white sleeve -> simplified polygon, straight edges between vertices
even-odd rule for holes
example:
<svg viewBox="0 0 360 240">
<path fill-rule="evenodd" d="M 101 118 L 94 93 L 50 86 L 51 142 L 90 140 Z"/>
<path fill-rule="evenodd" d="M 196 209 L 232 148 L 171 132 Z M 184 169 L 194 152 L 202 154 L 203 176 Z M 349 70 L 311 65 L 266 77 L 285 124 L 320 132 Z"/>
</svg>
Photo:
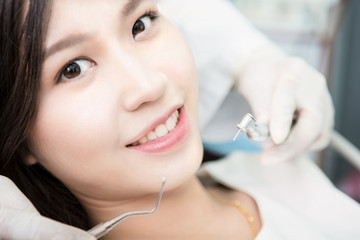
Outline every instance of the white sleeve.
<svg viewBox="0 0 360 240">
<path fill-rule="evenodd" d="M 265 36 L 252 26 L 249 22 L 229 1 L 223 0 L 159 0 L 159 6 L 160 10 L 163 14 L 180 28 L 188 42 L 194 55 L 197 66 L 199 76 L 200 104 L 199 108 L 200 118 L 200 127 L 203 128 L 213 116 L 233 85 L 233 71 L 248 59 L 258 49 L 269 45 L 273 46 L 266 36 Z"/>
</svg>

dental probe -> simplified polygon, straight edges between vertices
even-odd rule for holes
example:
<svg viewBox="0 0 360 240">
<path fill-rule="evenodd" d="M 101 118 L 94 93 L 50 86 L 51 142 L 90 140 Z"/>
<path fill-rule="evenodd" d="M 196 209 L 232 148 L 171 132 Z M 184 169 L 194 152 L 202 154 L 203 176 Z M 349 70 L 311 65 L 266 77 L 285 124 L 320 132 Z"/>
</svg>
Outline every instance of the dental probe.
<svg viewBox="0 0 360 240">
<path fill-rule="evenodd" d="M 243 118 L 239 124 L 237 126 L 238 130 L 239 129 L 237 133 L 233 139 L 234 142 L 238 136 L 241 132 L 245 132 L 250 139 L 256 141 L 263 141 L 269 138 L 270 137 L 269 130 L 268 126 L 265 124 L 256 124 L 256 120 L 255 119 L 251 114 L 247 113 Z"/>
<path fill-rule="evenodd" d="M 137 211 L 133 211 L 125 213 L 117 217 L 105 222 L 99 224 L 87 231 L 88 233 L 92 235 L 97 239 L 101 238 L 103 236 L 113 229 L 117 224 L 126 218 L 131 216 L 140 215 L 152 214 L 156 211 L 159 205 L 163 193 L 165 182 L 166 184 L 166 179 L 164 176 L 162 179 L 162 185 L 155 207 L 151 210 Z"/>
</svg>

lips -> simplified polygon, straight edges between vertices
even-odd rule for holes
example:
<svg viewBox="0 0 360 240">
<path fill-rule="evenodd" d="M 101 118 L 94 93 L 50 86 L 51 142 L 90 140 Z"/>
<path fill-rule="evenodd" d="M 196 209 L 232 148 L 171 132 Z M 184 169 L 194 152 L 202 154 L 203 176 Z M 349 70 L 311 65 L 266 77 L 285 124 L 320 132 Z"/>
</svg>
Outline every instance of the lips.
<svg viewBox="0 0 360 240">
<path fill-rule="evenodd" d="M 176 146 L 180 146 L 189 134 L 189 128 L 188 121 L 185 110 L 183 108 L 179 108 L 172 113 L 169 117 L 144 134 L 140 139 L 126 146 L 129 147 L 128 148 L 145 152 L 154 153 L 164 152 L 168 150 L 172 149 Z"/>
</svg>

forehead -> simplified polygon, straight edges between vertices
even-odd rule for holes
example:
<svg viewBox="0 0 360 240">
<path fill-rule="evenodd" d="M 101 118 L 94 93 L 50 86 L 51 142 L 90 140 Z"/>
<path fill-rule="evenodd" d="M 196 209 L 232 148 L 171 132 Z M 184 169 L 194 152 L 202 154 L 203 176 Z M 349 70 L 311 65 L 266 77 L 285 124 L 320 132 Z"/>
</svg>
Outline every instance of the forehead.
<svg viewBox="0 0 360 240">
<path fill-rule="evenodd" d="M 48 46 L 55 42 L 60 37 L 64 35 L 87 33 L 91 33 L 98 30 L 102 30 L 109 27 L 109 23 L 113 23 L 122 24 L 121 17 L 123 21 L 128 16 L 140 6 L 146 3 L 154 2 L 150 0 L 75 0 L 54 0 L 51 8 L 50 19 L 46 41 L 46 45 Z"/>
</svg>

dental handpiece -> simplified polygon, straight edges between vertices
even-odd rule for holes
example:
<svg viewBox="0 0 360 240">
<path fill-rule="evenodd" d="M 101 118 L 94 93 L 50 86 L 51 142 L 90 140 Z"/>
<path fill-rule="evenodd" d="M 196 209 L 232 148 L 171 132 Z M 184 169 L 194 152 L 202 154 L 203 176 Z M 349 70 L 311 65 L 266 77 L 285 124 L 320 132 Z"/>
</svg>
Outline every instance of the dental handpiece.
<svg viewBox="0 0 360 240">
<path fill-rule="evenodd" d="M 166 179 L 164 176 L 162 179 L 162 186 L 160 191 L 158 197 L 155 207 L 152 210 L 136 211 L 127 212 L 123 214 L 108 221 L 99 224 L 87 231 L 88 233 L 92 235 L 97 239 L 101 238 L 103 236 L 109 232 L 119 223 L 126 218 L 131 216 L 142 215 L 150 214 L 154 213 L 157 209 L 159 205 L 163 193 L 165 182 L 166 184 Z"/>
<path fill-rule="evenodd" d="M 246 133 L 248 137 L 252 140 L 257 141 L 264 141 L 270 138 L 269 128 L 268 125 L 264 124 L 257 124 L 255 119 L 251 114 L 247 113 L 240 122 L 241 123 L 237 124 L 237 128 L 239 129 L 237 133 L 233 139 L 233 141 L 235 141 L 239 134 L 242 132 Z"/>
<path fill-rule="evenodd" d="M 360 170 L 360 150 L 354 145 L 340 134 L 337 131 L 333 130 L 331 134 L 330 145 L 331 147 L 351 163 L 358 169 Z M 236 127 L 239 129 L 233 140 L 234 142 L 238 136 L 241 132 L 245 132 L 250 139 L 256 141 L 264 141 L 270 137 L 269 129 L 268 125 L 264 124 L 256 124 L 256 120 L 251 114 L 247 113 Z M 294 113 L 292 125 L 293 127 L 295 125 L 298 118 L 299 113 L 297 111 Z"/>
</svg>

